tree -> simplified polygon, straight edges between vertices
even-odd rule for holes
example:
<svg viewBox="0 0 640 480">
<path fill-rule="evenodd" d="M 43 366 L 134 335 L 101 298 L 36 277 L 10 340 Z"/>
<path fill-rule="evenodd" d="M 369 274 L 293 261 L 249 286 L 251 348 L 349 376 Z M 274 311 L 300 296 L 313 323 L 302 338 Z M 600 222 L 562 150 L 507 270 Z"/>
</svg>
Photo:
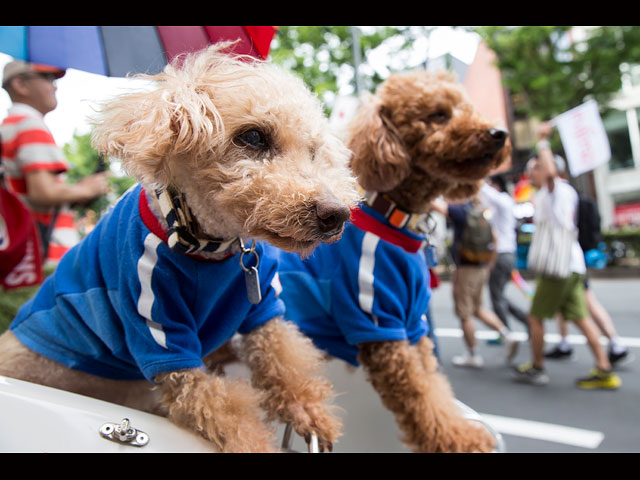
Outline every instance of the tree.
<svg viewBox="0 0 640 480">
<path fill-rule="evenodd" d="M 339 26 L 281 26 L 273 42 L 270 57 L 273 62 L 279 64 L 300 76 L 311 89 L 330 106 L 336 93 L 346 92 L 347 94 L 355 92 L 355 76 L 353 42 L 353 28 L 357 28 L 360 52 L 362 52 L 359 72 L 364 90 L 372 90 L 388 76 L 387 65 L 383 65 L 382 71 L 372 63 L 370 53 L 383 45 L 390 50 L 390 58 L 398 55 L 407 54 L 418 38 L 427 36 L 432 27 L 361 27 Z M 410 63 L 402 62 L 405 67 Z"/>
<path fill-rule="evenodd" d="M 521 26 L 517 27 L 495 26 L 475 27 L 477 32 L 498 57 L 498 67 L 502 74 L 504 83 L 512 95 L 516 117 L 533 117 L 548 119 L 593 98 L 604 108 L 610 97 L 621 89 L 620 65 L 624 62 L 638 61 L 640 57 L 640 28 L 633 26 L 603 26 L 580 30 L 570 26 Z M 584 31 L 584 39 L 576 36 Z"/>
<path fill-rule="evenodd" d="M 74 183 L 84 177 L 96 172 L 101 168 L 109 168 L 109 164 L 103 165 L 99 164 L 105 161 L 91 145 L 91 133 L 82 135 L 74 134 L 73 139 L 68 143 L 63 146 L 63 151 L 71 166 L 67 174 L 67 179 L 70 183 Z M 95 212 L 98 219 L 113 201 L 121 196 L 129 187 L 135 183 L 135 179 L 126 176 L 118 175 L 113 175 L 108 179 L 113 193 L 106 196 L 102 196 L 87 205 L 82 205 L 78 207 L 79 213 L 83 214 L 87 209 Z"/>
</svg>

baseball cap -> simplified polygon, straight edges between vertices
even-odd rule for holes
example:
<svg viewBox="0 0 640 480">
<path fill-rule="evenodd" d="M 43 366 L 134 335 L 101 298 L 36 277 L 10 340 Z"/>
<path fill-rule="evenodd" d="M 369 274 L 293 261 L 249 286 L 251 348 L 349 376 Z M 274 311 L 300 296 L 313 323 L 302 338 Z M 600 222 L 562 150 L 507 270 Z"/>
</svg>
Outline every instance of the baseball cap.
<svg viewBox="0 0 640 480">
<path fill-rule="evenodd" d="M 35 63 L 31 63 L 20 60 L 15 60 L 6 64 L 4 68 L 3 75 L 2 86 L 4 87 L 8 81 L 18 75 L 28 73 L 52 74 L 57 80 L 65 75 L 66 71 L 57 67 L 53 66 Z"/>
</svg>

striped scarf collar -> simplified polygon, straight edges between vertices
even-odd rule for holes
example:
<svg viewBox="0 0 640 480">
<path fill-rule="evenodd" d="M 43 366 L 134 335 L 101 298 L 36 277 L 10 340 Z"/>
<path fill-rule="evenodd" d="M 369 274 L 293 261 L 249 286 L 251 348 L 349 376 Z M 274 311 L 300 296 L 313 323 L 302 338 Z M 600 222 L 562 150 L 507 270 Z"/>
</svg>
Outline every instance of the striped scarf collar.
<svg viewBox="0 0 640 480">
<path fill-rule="evenodd" d="M 150 231 L 164 241 L 173 252 L 188 255 L 206 261 L 223 261 L 239 253 L 239 266 L 244 272 L 245 282 L 248 300 L 251 304 L 259 304 L 262 299 L 260 279 L 258 269 L 260 259 L 254 239 L 250 248 L 245 246 L 242 239 L 238 237 L 227 240 L 201 236 L 201 229 L 185 202 L 184 195 L 173 191 L 167 188 L 160 188 L 149 193 L 157 199 L 163 216 L 169 227 L 166 232 L 149 206 L 145 190 L 141 189 L 139 204 L 141 218 Z M 212 258 L 208 255 L 204 257 L 204 253 L 211 254 L 216 254 L 222 258 Z M 251 261 L 247 264 L 243 258 L 253 258 L 253 266 Z"/>
<path fill-rule="evenodd" d="M 214 254 L 230 254 L 235 243 L 239 245 L 240 241 L 238 237 L 227 239 L 212 238 L 204 235 L 199 225 L 185 201 L 184 194 L 173 190 L 169 187 L 161 187 L 150 192 L 158 201 L 162 215 L 167 222 L 166 243 L 172 251 L 183 254 L 196 255 L 205 253 Z"/>
</svg>

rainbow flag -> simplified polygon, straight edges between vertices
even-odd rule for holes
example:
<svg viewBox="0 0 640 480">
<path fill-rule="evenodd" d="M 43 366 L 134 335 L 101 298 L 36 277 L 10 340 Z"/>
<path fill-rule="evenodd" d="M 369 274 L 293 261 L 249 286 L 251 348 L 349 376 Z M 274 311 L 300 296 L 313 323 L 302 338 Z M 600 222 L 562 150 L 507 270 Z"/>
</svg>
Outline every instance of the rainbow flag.
<svg viewBox="0 0 640 480">
<path fill-rule="evenodd" d="M 526 177 L 522 177 L 520 181 L 515 185 L 514 190 L 514 198 L 517 203 L 521 203 L 530 201 L 534 193 L 534 189 Z"/>
</svg>

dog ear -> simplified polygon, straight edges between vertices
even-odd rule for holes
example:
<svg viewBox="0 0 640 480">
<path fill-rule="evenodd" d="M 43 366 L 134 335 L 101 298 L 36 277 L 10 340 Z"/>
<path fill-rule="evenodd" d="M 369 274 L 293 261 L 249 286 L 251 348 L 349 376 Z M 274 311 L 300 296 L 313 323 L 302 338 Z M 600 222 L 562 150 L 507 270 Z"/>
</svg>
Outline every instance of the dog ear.
<svg viewBox="0 0 640 480">
<path fill-rule="evenodd" d="M 350 166 L 364 190 L 383 192 L 389 191 L 396 187 L 410 172 L 410 159 L 399 133 L 378 102 L 373 101 L 361 107 L 351 124 L 348 146 L 353 153 Z"/>
<path fill-rule="evenodd" d="M 171 158 L 183 154 L 196 157 L 211 149 L 216 141 L 215 137 L 222 129 L 222 122 L 210 97 L 195 86 L 161 74 L 157 78 L 162 79 L 157 90 L 121 96 L 107 104 L 102 110 L 92 135 L 92 141 L 95 148 L 102 153 L 119 158 L 123 161 L 123 169 L 142 182 L 167 184 L 171 175 L 169 162 Z"/>
</svg>

